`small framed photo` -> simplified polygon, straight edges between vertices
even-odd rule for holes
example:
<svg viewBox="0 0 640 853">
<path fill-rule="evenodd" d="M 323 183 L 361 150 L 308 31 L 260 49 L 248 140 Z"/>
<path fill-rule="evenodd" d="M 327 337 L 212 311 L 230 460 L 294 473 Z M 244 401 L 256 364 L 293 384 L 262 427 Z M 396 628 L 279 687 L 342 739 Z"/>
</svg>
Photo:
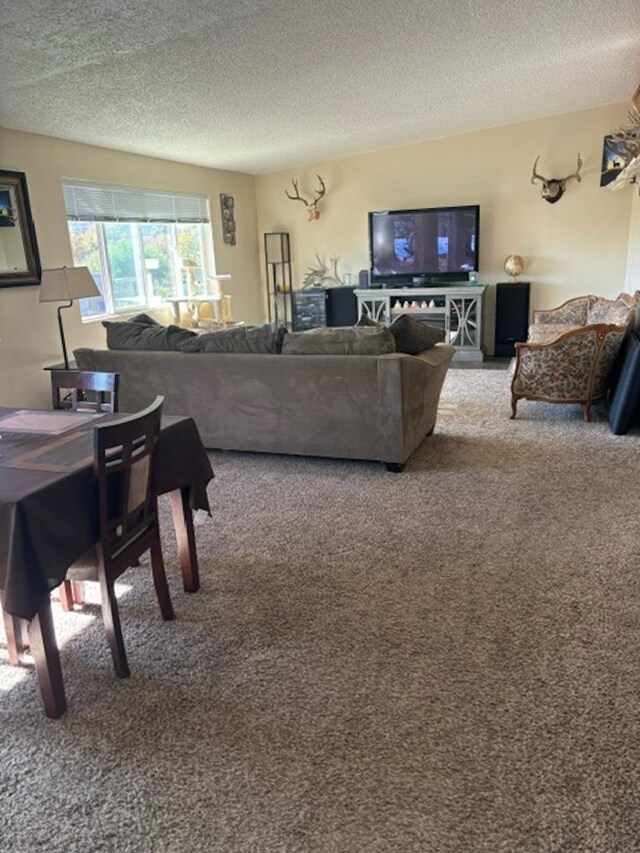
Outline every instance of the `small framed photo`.
<svg viewBox="0 0 640 853">
<path fill-rule="evenodd" d="M 604 141 L 600 182 L 600 186 L 606 186 L 612 182 L 622 171 L 628 163 L 628 155 L 625 146 L 613 136 L 609 135 L 604 137 Z"/>
<path fill-rule="evenodd" d="M 10 189 L 0 188 L 0 227 L 15 227 L 15 225 L 17 218 L 14 212 L 16 208 L 16 206 L 12 198 L 12 194 Z"/>
</svg>

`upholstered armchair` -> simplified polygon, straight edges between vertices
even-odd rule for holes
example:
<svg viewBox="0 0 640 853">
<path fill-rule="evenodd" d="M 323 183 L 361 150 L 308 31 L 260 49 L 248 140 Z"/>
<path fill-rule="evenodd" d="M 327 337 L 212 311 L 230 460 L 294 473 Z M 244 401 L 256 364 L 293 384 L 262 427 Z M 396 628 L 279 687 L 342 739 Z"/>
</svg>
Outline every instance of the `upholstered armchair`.
<svg viewBox="0 0 640 853">
<path fill-rule="evenodd" d="M 636 310 L 640 302 L 640 290 L 634 294 L 622 293 L 614 300 L 592 295 L 582 296 L 571 299 L 554 309 L 535 311 L 533 317 L 533 327 L 542 325 L 563 327 L 563 331 L 580 326 L 600 324 L 627 325 L 634 323 Z"/>
<path fill-rule="evenodd" d="M 549 402 L 582 404 L 586 421 L 590 420 L 591 403 L 606 397 L 611 370 L 629 328 L 635 324 L 640 305 L 640 291 L 632 295 L 623 293 L 613 300 L 593 295 L 582 296 L 567 301 L 556 309 L 534 311 L 533 323 L 529 328 L 527 343 L 516 343 L 516 356 L 511 387 L 512 418 L 516 417 L 517 401 L 522 398 Z"/>
<path fill-rule="evenodd" d="M 515 365 L 511 387 L 511 417 L 515 419 L 518 399 L 525 399 L 561 403 L 582 403 L 585 421 L 589 421 L 592 403 L 604 398 L 607 392 L 610 373 L 628 329 L 628 325 L 598 324 L 570 327 L 568 331 L 559 328 L 570 324 L 551 324 L 543 322 L 530 327 L 529 340 L 525 343 L 517 343 Z"/>
</svg>

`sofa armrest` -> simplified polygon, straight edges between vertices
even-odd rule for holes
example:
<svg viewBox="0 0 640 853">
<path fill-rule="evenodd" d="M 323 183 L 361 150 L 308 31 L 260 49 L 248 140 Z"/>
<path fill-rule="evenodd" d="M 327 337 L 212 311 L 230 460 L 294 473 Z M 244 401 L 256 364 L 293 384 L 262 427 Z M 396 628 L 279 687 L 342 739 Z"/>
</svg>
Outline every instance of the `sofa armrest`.
<svg viewBox="0 0 640 853">
<path fill-rule="evenodd" d="M 77 365 L 78 369 L 86 371 L 96 371 L 95 364 L 94 349 L 86 348 L 78 348 L 73 351 L 73 355 Z"/>
<path fill-rule="evenodd" d="M 419 359 L 425 364 L 433 368 L 437 368 L 446 363 L 447 368 L 456 352 L 455 347 L 448 344 L 441 342 L 430 348 L 419 353 L 411 357 Z"/>
<path fill-rule="evenodd" d="M 562 399 L 567 400 L 584 398 L 587 392 L 590 374 L 598 351 L 598 343 L 597 334 L 593 327 L 583 327 L 566 333 L 552 341 L 544 343 L 516 343 L 516 360 L 512 383 L 512 394 L 530 396 L 546 399 Z"/>
<path fill-rule="evenodd" d="M 444 343 L 439 343 L 434 347 L 407 359 L 403 362 L 404 430 L 405 449 L 410 448 L 408 456 L 422 440 L 426 434 L 433 432 L 436 423 L 438 406 L 442 389 L 448 370 L 456 351 L 455 347 Z"/>
</svg>

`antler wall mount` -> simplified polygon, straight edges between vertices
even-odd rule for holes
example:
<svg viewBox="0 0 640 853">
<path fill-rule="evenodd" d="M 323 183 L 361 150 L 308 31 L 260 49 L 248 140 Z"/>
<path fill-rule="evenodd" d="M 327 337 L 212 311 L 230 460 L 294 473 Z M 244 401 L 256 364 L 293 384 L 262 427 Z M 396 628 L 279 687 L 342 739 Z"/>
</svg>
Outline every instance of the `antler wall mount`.
<svg viewBox="0 0 640 853">
<path fill-rule="evenodd" d="M 538 182 L 542 183 L 541 196 L 545 201 L 553 204 L 560 200 L 564 193 L 566 188 L 566 183 L 571 179 L 576 179 L 577 182 L 581 182 L 580 172 L 583 165 L 583 160 L 578 152 L 577 161 L 577 167 L 575 172 L 562 178 L 545 178 L 536 171 L 540 156 L 537 157 L 534 163 L 532 172 L 531 183 L 534 184 Z"/>
<path fill-rule="evenodd" d="M 284 191 L 289 200 L 300 201 L 306 206 L 310 222 L 319 219 L 320 213 L 318 206 L 319 201 L 323 198 L 326 192 L 326 186 L 321 176 L 317 175 L 319 186 L 314 195 L 313 200 L 307 200 L 299 194 L 298 181 L 292 180 L 292 183 L 295 195 L 291 195 L 288 191 Z"/>
<path fill-rule="evenodd" d="M 606 188 L 616 190 L 636 183 L 640 185 L 640 109 L 635 106 L 636 98 L 640 104 L 640 86 L 634 98 L 634 104 L 628 113 L 628 123 L 624 126 L 618 126 L 615 132 L 611 134 L 627 163 L 620 173 Z"/>
</svg>

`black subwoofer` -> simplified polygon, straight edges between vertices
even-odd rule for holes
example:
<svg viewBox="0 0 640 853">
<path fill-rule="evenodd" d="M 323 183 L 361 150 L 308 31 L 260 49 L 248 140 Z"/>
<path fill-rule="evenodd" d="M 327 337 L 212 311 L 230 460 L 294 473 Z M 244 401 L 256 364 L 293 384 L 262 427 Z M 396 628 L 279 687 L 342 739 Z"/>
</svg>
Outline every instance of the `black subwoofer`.
<svg viewBox="0 0 640 853">
<path fill-rule="evenodd" d="M 517 282 L 513 283 L 498 283 L 496 293 L 495 357 L 509 357 L 515 354 L 515 343 L 526 341 L 529 321 L 530 282 Z"/>
<path fill-rule="evenodd" d="M 356 287 L 341 286 L 327 289 L 327 314 L 326 319 L 327 325 L 332 327 L 349 326 L 355 325 L 357 321 L 357 300 L 355 294 Z"/>
</svg>

